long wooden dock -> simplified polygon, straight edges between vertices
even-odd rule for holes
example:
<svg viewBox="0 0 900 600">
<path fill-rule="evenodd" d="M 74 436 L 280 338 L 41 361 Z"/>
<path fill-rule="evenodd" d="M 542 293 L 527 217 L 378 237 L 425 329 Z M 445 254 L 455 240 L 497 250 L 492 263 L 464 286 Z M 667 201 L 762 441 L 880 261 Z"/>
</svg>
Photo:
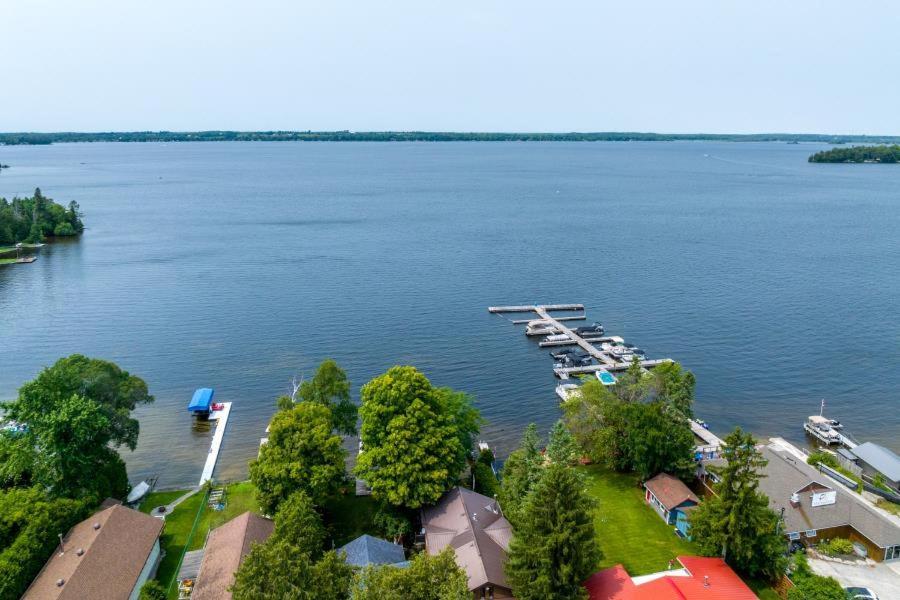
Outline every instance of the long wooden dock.
<svg viewBox="0 0 900 600">
<path fill-rule="evenodd" d="M 534 305 L 495 306 L 493 307 L 488 307 L 488 311 L 492 313 L 532 312 L 537 312 L 538 307 L 546 311 L 567 311 L 584 310 L 584 304 L 553 304 L 551 305 L 542 305 L 538 306 Z"/>
</svg>

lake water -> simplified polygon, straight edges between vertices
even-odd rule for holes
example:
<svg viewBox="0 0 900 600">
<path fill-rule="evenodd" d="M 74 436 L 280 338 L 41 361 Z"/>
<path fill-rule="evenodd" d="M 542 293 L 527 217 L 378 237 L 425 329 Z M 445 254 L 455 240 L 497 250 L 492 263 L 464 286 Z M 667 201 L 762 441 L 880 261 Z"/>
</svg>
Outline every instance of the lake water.
<svg viewBox="0 0 900 600">
<path fill-rule="evenodd" d="M 0 398 L 14 398 L 18 386 L 61 356 L 76 352 L 111 360 L 147 380 L 157 402 L 138 411 L 142 432 L 136 453 L 124 453 L 132 481 L 159 472 L 162 487 L 196 483 L 207 453 L 210 433 L 193 431 L 185 408 L 195 387 L 214 386 L 217 399 L 235 402 L 216 475 L 227 480 L 244 476 L 279 395 L 288 391 L 292 375 L 310 375 L 319 361 L 332 356 L 346 369 L 355 388 L 398 362 L 416 365 L 438 384 L 470 391 L 488 422 L 482 436 L 505 454 L 532 420 L 546 431 L 559 414 L 550 356 L 502 317 L 488 314 L 487 305 L 580 301 L 612 333 L 647 349 L 649 357 L 671 357 L 684 363 L 698 378 L 696 411 L 720 434 L 739 424 L 755 432 L 802 440 L 801 423 L 826 398 L 828 414 L 845 422 L 855 437 L 900 448 L 900 167 L 871 165 L 813 165 L 805 160 L 820 144 L 682 143 L 307 143 L 83 144 L 1 148 L 0 196 L 27 195 L 37 186 L 60 203 L 80 202 L 88 229 L 80 241 L 48 245 L 35 263 L 0 268 Z"/>
</svg>

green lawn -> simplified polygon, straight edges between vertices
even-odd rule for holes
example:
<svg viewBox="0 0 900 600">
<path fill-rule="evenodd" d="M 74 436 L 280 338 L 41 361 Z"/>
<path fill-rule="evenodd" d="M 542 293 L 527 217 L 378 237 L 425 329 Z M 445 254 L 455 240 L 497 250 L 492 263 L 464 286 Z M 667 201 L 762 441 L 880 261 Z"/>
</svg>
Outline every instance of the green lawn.
<svg viewBox="0 0 900 600">
<path fill-rule="evenodd" d="M 657 513 L 644 502 L 643 490 L 638 484 L 638 476 L 609 471 L 595 465 L 579 468 L 586 477 L 587 491 L 597 502 L 594 520 L 603 557 L 598 567 L 605 568 L 622 563 L 632 577 L 667 570 L 669 560 L 674 559 L 679 555 L 698 554 L 695 545 L 677 536 L 674 532 L 674 527 L 667 525 Z"/>
<path fill-rule="evenodd" d="M 144 513 L 149 514 L 152 509 L 156 507 L 168 504 L 186 493 L 188 490 L 177 490 L 173 491 L 167 491 L 153 492 L 147 495 L 142 501 L 139 507 L 139 510 Z"/>
</svg>

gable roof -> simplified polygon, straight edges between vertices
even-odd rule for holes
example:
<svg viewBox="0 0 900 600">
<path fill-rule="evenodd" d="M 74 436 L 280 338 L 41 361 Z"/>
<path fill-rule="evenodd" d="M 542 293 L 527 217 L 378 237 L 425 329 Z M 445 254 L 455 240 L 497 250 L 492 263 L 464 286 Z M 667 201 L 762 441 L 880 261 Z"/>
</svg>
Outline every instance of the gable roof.
<svg viewBox="0 0 900 600">
<path fill-rule="evenodd" d="M 590 594 L 590 600 L 757 600 L 756 596 L 727 564 L 720 558 L 711 558 L 687 556 L 679 556 L 678 560 L 684 566 L 684 570 L 663 572 L 652 576 L 641 577 L 641 583 L 635 583 L 621 564 L 594 574 L 584 584 Z"/>
<path fill-rule="evenodd" d="M 194 589 L 191 595 L 192 600 L 209 600 L 230 599 L 232 595 L 228 588 L 234 583 L 234 575 L 246 555 L 250 552 L 252 543 L 263 543 L 272 533 L 275 525 L 272 521 L 249 512 L 245 512 L 212 531 L 209 536 Z"/>
<path fill-rule="evenodd" d="M 668 511 L 688 501 L 699 504 L 699 500 L 695 494 L 679 479 L 666 473 L 660 473 L 643 484 L 665 507 Z"/>
<path fill-rule="evenodd" d="M 109 505 L 73 527 L 63 539 L 62 554 L 58 546 L 22 598 L 33 600 L 127 599 L 132 592 L 163 528 L 163 521 L 119 504 Z M 57 585 L 58 580 L 63 580 L 63 586 Z"/>
<path fill-rule="evenodd" d="M 762 446 L 761 451 L 768 464 L 760 470 L 759 490 L 768 496 L 770 508 L 780 514 L 784 508 L 784 532 L 789 533 L 849 525 L 878 546 L 883 547 L 900 543 L 900 527 L 871 508 L 854 494 L 838 485 L 828 485 L 824 476 L 800 459 L 783 450 L 777 450 L 771 446 Z M 813 484 L 836 491 L 836 503 L 812 507 L 810 494 L 798 491 L 809 488 Z M 799 492 L 799 506 L 795 507 L 790 504 L 791 494 Z"/>
<path fill-rule="evenodd" d="M 345 552 L 346 556 L 346 562 L 351 565 L 360 566 L 386 564 L 395 564 L 405 561 L 405 553 L 401 546 L 366 534 L 359 537 L 340 548 L 337 553 Z"/>
<path fill-rule="evenodd" d="M 429 554 L 437 554 L 449 546 L 454 549 L 457 563 L 467 573 L 469 589 L 474 590 L 488 583 L 505 588 L 509 587 L 504 570 L 512 529 L 511 525 L 501 513 L 498 503 L 492 499 L 467 489 L 458 487 L 446 493 L 436 506 L 423 510 L 423 524 L 426 534 L 426 549 Z"/>
<path fill-rule="evenodd" d="M 889 449 L 871 442 L 866 442 L 854 448 L 853 453 L 859 458 L 884 475 L 884 476 L 892 481 L 900 481 L 900 457 Z"/>
</svg>

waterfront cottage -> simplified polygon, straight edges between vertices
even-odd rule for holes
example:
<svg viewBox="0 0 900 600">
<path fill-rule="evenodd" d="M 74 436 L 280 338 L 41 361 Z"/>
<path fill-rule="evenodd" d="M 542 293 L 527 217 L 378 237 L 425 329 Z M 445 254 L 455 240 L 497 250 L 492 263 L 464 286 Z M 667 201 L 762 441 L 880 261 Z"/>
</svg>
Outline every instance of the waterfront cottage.
<svg viewBox="0 0 900 600">
<path fill-rule="evenodd" d="M 469 589 L 475 600 L 507 600 L 513 598 L 504 570 L 510 540 L 513 534 L 511 525 L 503 515 L 497 501 L 467 489 L 457 487 L 446 493 L 436 505 L 423 511 L 422 521 L 425 532 L 426 551 L 434 556 L 449 546 L 454 550 L 456 562 L 467 573 Z"/>
<path fill-rule="evenodd" d="M 232 595 L 229 589 L 234 582 L 234 576 L 246 556 L 250 552 L 252 543 L 264 543 L 274 531 L 274 522 L 249 512 L 245 512 L 212 531 L 209 536 L 191 597 L 192 600 L 230 600 Z"/>
<path fill-rule="evenodd" d="M 338 549 L 338 554 L 344 553 L 346 562 L 351 566 L 362 567 L 373 565 L 383 565 L 406 566 L 405 552 L 402 546 L 365 534 L 359 537 Z"/>
<path fill-rule="evenodd" d="M 879 561 L 900 560 L 900 524 L 868 504 L 864 499 L 821 474 L 799 457 L 776 444 L 761 447 L 762 456 L 769 462 L 762 468 L 759 489 L 768 496 L 770 508 L 783 517 L 782 528 L 788 540 L 814 546 L 820 541 L 837 537 L 851 539 L 858 554 Z"/>
<path fill-rule="evenodd" d="M 163 521 L 124 506 L 109 499 L 98 512 L 76 525 L 68 532 L 23 596 L 23 600 L 137 600 L 142 586 L 155 573 L 160 557 L 159 536 L 163 528 Z"/>
<path fill-rule="evenodd" d="M 644 483 L 645 493 L 645 500 L 663 519 L 667 524 L 675 526 L 680 535 L 689 539 L 689 514 L 699 503 L 699 499 L 680 479 L 665 473 L 661 473 Z"/>
<path fill-rule="evenodd" d="M 757 596 L 747 587 L 736 573 L 720 558 L 714 558 L 687 556 L 679 556 L 677 560 L 681 564 L 681 568 L 633 578 L 629 576 L 622 565 L 606 569 L 592 575 L 583 585 L 588 591 L 590 600 L 756 600 Z"/>
</svg>

